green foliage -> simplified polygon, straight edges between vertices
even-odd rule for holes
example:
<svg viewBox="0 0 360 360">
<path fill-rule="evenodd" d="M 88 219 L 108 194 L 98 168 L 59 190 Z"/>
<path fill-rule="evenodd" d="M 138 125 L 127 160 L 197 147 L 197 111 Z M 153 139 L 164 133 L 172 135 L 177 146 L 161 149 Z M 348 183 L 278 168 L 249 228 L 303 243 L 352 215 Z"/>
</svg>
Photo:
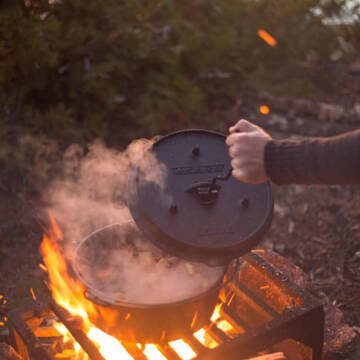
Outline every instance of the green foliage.
<svg viewBox="0 0 360 360">
<path fill-rule="evenodd" d="M 2 1 L 0 15 L 0 84 L 1 116 L 0 141 L 16 147 L 21 136 L 31 135 L 38 139 L 54 138 L 63 143 L 77 142 L 84 144 L 95 137 L 112 137 L 112 129 L 135 129 L 138 135 L 151 135 L 177 127 L 189 127 L 195 119 L 208 118 L 210 108 L 227 105 L 225 99 L 231 99 L 233 93 L 246 89 L 288 89 L 292 80 L 301 87 L 308 70 L 304 65 L 310 52 L 315 53 L 319 62 L 327 62 L 334 47 L 335 31 L 323 23 L 324 14 L 335 14 L 343 5 L 343 1 L 327 0 L 319 3 L 314 0 L 112 0 L 24 0 Z M 277 39 L 277 47 L 268 46 L 257 34 L 258 29 L 265 29 Z M 323 14 L 316 14 L 312 9 L 316 6 L 324 6 Z"/>
</svg>

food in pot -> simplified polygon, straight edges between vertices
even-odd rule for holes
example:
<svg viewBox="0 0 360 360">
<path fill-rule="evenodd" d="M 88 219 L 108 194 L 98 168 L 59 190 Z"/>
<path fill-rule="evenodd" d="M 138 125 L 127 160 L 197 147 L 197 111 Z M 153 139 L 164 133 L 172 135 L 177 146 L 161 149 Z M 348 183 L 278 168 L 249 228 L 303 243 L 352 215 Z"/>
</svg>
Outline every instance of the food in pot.
<svg viewBox="0 0 360 360">
<path fill-rule="evenodd" d="M 74 261 L 75 267 L 80 277 L 88 287 L 90 292 L 95 289 L 97 296 L 102 295 L 103 299 L 113 302 L 122 302 L 138 304 L 162 304 L 171 303 L 187 299 L 201 294 L 221 281 L 226 266 L 210 267 L 202 263 L 191 263 L 187 261 L 165 253 L 143 238 L 133 221 L 122 224 L 114 224 L 94 233 L 87 238 L 78 246 Z"/>
</svg>

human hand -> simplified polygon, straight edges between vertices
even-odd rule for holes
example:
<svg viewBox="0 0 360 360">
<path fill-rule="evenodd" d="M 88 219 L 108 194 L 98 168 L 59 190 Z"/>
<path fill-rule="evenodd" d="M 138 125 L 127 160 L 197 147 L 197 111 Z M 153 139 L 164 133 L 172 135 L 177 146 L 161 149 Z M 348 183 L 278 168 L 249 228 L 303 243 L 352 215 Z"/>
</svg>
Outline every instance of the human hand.
<svg viewBox="0 0 360 360">
<path fill-rule="evenodd" d="M 271 136 L 258 126 L 255 125 L 246 120 L 242 119 L 233 126 L 229 128 L 230 134 L 225 141 L 229 147 L 229 153 L 232 159 L 231 164 L 233 169 L 232 173 L 235 178 L 244 182 L 255 184 L 267 181 L 269 178 L 265 171 L 264 160 L 264 153 L 266 144 L 271 140 Z"/>
</svg>

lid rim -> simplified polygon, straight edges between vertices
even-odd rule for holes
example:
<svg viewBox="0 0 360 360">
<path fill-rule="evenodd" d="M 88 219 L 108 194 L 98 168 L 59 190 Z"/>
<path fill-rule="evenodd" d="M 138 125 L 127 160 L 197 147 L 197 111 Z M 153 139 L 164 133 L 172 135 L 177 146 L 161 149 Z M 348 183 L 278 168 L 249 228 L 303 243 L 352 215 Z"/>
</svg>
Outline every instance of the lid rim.
<svg viewBox="0 0 360 360">
<path fill-rule="evenodd" d="M 268 181 L 258 185 L 264 186 L 266 194 L 264 202 L 266 207 L 262 209 L 263 218 L 260 224 L 256 224 L 256 228 L 243 239 L 234 244 L 219 247 L 207 246 L 200 246 L 182 241 L 168 233 L 168 228 L 161 229 L 161 224 L 151 220 L 145 209 L 141 206 L 136 178 L 138 173 L 135 165 L 128 177 L 128 203 L 131 214 L 140 229 L 149 240 L 164 251 L 191 261 L 212 262 L 224 264 L 230 260 L 243 255 L 259 244 L 270 227 L 272 219 L 274 203 L 272 194 L 271 183 Z M 196 133 L 216 135 L 225 139 L 225 135 L 218 132 L 199 129 L 188 129 L 179 131 L 166 135 L 153 144 L 151 150 L 155 149 L 158 144 L 162 143 L 168 139 L 179 135 Z"/>
</svg>

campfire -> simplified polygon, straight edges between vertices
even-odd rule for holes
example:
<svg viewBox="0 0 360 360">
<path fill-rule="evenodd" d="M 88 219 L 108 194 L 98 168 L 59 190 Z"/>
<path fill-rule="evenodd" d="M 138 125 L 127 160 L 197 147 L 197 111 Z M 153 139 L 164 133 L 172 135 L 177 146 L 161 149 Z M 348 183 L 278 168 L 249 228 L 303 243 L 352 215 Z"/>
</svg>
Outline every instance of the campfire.
<svg viewBox="0 0 360 360">
<path fill-rule="evenodd" d="M 267 352 L 284 351 L 288 359 L 299 359 L 298 354 L 302 354 L 301 359 L 320 360 L 322 355 L 323 333 L 323 312 L 321 304 L 288 280 L 282 273 L 267 262 L 262 256 L 262 250 L 256 250 L 242 257 L 241 266 L 236 275 L 220 292 L 218 301 L 206 326 L 194 331 L 190 327 L 183 330 L 183 337 L 169 340 L 165 338 L 157 343 L 149 342 L 128 342 L 117 338 L 95 326 L 90 319 L 97 315 L 93 303 L 85 297 L 83 285 L 75 280 L 61 250 L 62 232 L 51 216 L 51 227 L 44 236 L 41 247 L 44 263 L 40 265 L 48 274 L 49 281 L 48 286 L 54 299 L 48 304 L 41 304 L 35 301 L 32 309 L 18 309 L 10 312 L 8 318 L 13 344 L 18 352 L 26 359 L 111 360 L 119 359 L 132 360 L 144 360 L 237 359 L 246 358 Z M 126 330 L 126 324 L 131 316 L 129 312 L 118 326 Z M 112 321 L 110 312 L 108 322 Z"/>
<path fill-rule="evenodd" d="M 10 342 L 25 360 L 192 360 L 235 360 L 255 358 L 263 354 L 283 352 L 288 360 L 321 360 L 324 334 L 324 315 L 322 303 L 290 281 L 282 272 L 267 261 L 264 250 L 255 250 L 270 225 L 273 205 L 271 189 L 268 183 L 249 186 L 232 178 L 228 152 L 223 135 L 199 130 L 172 133 L 151 144 L 153 153 L 149 156 L 149 143 L 137 142 L 124 152 L 119 154 L 97 144 L 82 161 L 77 176 L 57 182 L 49 189 L 50 217 L 45 227 L 41 250 L 43 263 L 39 265 L 47 274 L 47 285 L 52 299 L 47 303 L 40 303 L 32 289 L 33 306 L 25 309 L 16 309 L 8 313 L 7 325 L 10 330 Z"/>
<path fill-rule="evenodd" d="M 92 304 L 84 295 L 85 290 L 82 285 L 69 276 L 67 270 L 67 266 L 59 248 L 59 243 L 62 239 L 62 235 L 60 230 L 53 217 L 50 217 L 52 226 L 48 234 L 44 235 L 41 250 L 50 281 L 49 287 L 53 295 L 55 303 L 67 311 L 65 322 L 69 322 L 68 313 L 70 316 L 70 324 L 76 323 L 75 328 L 80 327 L 85 334 L 93 343 L 97 350 L 93 349 L 96 357 L 111 360 L 116 358 L 127 359 L 133 359 L 122 343 L 115 338 L 99 329 L 94 326 L 89 319 L 89 314 L 96 312 Z M 63 323 L 54 321 L 53 327 L 63 336 L 63 343 L 68 344 L 76 359 L 86 359 L 87 355 L 84 350 L 74 338 L 70 331 Z M 221 302 L 215 308 L 210 320 L 214 325 L 229 335 L 230 339 L 242 331 L 239 327 L 235 328 L 231 323 L 226 320 L 221 318 Z M 197 354 L 188 343 L 181 339 L 177 339 L 168 342 L 168 347 L 179 356 L 182 360 L 189 360 L 195 358 Z M 136 342 L 136 346 L 149 360 L 158 359 L 166 359 L 156 344 L 149 343 L 141 344 Z M 203 328 L 193 334 L 195 338 L 206 347 L 211 348 L 216 348 L 219 344 L 214 337 Z M 55 305 L 54 306 L 55 313 L 65 313 Z M 125 324 L 131 316 L 130 312 L 124 319 Z M 112 322 L 111 317 L 107 321 Z"/>
<path fill-rule="evenodd" d="M 48 235 L 44 235 L 41 251 L 43 255 L 44 262 L 48 272 L 50 281 L 49 286 L 56 304 L 67 310 L 70 315 L 81 325 L 81 329 L 94 344 L 98 351 L 94 350 L 92 352 L 99 353 L 105 360 L 111 360 L 117 358 L 133 359 L 124 346 L 117 339 L 97 328 L 93 325 L 89 319 L 89 314 L 96 312 L 91 302 L 84 296 L 85 290 L 82 285 L 69 276 L 67 271 L 67 267 L 58 244 L 62 239 L 62 234 L 54 219 L 50 217 L 52 226 Z M 82 359 L 86 359 L 86 353 L 74 339 L 68 328 L 62 323 L 58 322 L 54 322 L 54 327 L 63 337 L 63 341 L 70 344 L 76 358 Z M 182 338 L 168 343 L 170 347 L 184 360 L 189 360 L 196 357 L 196 352 Z M 142 344 L 137 343 L 136 346 L 151 360 L 165 358 L 158 349 L 155 344 L 148 343 Z M 215 309 L 211 321 L 231 333 L 237 331 L 225 320 L 220 320 L 219 305 Z M 207 335 L 205 330 L 194 333 L 194 336 L 205 344 L 210 347 L 214 347 L 218 345 L 214 339 Z M 131 315 L 130 313 L 125 316 L 124 322 L 128 321 Z M 111 317 L 107 321 L 112 322 Z"/>
</svg>

